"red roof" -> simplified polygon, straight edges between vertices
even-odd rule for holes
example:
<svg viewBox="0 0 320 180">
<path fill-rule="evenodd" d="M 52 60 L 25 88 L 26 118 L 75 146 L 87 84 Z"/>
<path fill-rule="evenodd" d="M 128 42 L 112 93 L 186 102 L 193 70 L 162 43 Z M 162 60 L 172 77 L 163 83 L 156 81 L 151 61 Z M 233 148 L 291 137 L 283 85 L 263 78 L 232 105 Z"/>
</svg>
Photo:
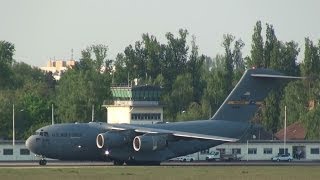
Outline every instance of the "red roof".
<svg viewBox="0 0 320 180">
<path fill-rule="evenodd" d="M 306 132 L 301 122 L 296 122 L 287 127 L 286 140 L 304 140 L 306 136 Z M 275 135 L 276 138 L 280 140 L 284 140 L 284 129 L 280 129 Z"/>
</svg>

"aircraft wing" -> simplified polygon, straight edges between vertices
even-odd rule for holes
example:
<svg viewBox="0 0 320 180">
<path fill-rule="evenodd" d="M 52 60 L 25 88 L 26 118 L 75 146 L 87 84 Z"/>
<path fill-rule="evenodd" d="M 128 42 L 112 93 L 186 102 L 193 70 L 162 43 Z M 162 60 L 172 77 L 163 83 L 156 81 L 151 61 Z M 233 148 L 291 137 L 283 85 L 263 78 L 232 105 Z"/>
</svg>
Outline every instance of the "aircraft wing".
<svg viewBox="0 0 320 180">
<path fill-rule="evenodd" d="M 228 142 L 235 142 L 239 140 L 239 139 L 232 138 L 226 137 L 217 136 L 202 134 L 186 132 L 181 131 L 169 130 L 154 128 L 142 127 L 131 125 L 115 125 L 108 128 L 115 130 L 127 130 L 131 129 L 138 133 L 147 134 L 158 134 L 156 133 L 163 134 L 169 134 L 176 137 L 190 138 L 195 139 L 212 140 Z"/>
</svg>

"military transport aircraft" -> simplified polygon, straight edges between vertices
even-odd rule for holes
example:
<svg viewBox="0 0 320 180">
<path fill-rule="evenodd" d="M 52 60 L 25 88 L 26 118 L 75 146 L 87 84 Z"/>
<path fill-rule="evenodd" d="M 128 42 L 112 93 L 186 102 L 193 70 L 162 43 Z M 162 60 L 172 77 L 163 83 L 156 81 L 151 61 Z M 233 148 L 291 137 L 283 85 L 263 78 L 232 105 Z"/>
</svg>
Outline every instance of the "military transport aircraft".
<svg viewBox="0 0 320 180">
<path fill-rule="evenodd" d="M 57 124 L 46 126 L 38 130 L 26 140 L 26 145 L 29 150 L 41 157 L 39 165 L 46 165 L 46 158 L 65 160 L 82 160 L 99 161 L 112 160 L 115 165 L 135 165 L 139 164 L 152 165 L 157 165 L 161 162 L 172 158 L 193 153 L 219 145 L 226 142 L 234 142 L 239 140 L 253 126 L 250 122 L 252 118 L 264 99 L 271 90 L 280 86 L 282 79 L 294 79 L 299 77 L 285 76 L 278 72 L 268 69 L 249 69 L 243 75 L 238 83 L 211 119 L 207 120 L 199 120 L 184 122 L 142 125 L 122 124 L 109 124 L 101 122 Z"/>
</svg>

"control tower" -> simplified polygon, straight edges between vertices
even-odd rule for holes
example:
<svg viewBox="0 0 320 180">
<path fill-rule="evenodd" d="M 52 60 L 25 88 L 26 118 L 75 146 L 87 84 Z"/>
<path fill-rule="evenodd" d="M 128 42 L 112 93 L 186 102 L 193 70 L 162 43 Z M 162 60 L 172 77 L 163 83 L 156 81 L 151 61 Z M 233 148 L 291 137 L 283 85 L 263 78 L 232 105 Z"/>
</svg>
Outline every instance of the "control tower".
<svg viewBox="0 0 320 180">
<path fill-rule="evenodd" d="M 145 124 L 152 124 L 156 123 L 163 122 L 163 108 L 160 104 L 161 87 L 157 86 L 145 85 L 143 86 L 115 86 L 111 87 L 113 98 L 111 102 L 106 103 L 105 102 L 103 106 L 107 108 L 107 115 L 108 123 L 112 123 Z"/>
</svg>

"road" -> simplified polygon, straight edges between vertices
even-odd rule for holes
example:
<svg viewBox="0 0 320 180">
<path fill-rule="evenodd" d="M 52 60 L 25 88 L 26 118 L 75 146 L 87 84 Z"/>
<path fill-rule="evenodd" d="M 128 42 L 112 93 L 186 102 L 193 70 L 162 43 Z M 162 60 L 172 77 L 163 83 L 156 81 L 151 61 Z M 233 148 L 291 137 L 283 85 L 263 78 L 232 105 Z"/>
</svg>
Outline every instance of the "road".
<svg viewBox="0 0 320 180">
<path fill-rule="evenodd" d="M 226 162 L 207 162 L 203 161 L 185 162 L 179 162 L 173 161 L 171 162 L 163 162 L 162 161 L 161 166 L 320 166 L 320 161 L 302 161 L 282 162 L 260 161 L 248 161 Z M 48 161 L 46 167 L 67 167 L 90 166 L 113 166 L 113 162 L 101 162 L 79 161 Z M 38 161 L 0 161 L 0 167 L 43 167 L 38 165 Z"/>
</svg>

